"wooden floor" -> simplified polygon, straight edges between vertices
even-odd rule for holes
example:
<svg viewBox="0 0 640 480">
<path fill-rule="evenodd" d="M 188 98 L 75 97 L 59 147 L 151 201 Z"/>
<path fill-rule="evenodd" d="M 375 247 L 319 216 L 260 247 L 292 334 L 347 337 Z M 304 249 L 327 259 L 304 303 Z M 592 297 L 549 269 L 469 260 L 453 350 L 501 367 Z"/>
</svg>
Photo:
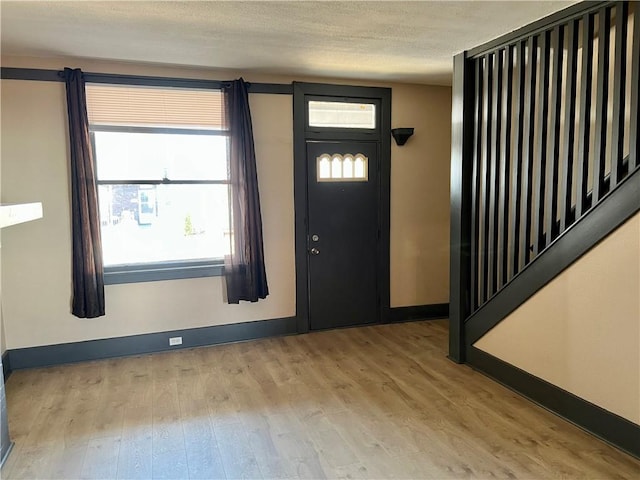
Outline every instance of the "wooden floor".
<svg viewBox="0 0 640 480">
<path fill-rule="evenodd" d="M 338 330 L 237 344 L 15 372 L 6 384 L 10 428 L 15 447 L 2 471 L 2 478 L 367 478 L 640 478 L 640 463 L 466 367 L 446 360 L 447 328 L 446 321 L 409 323 Z"/>
</svg>

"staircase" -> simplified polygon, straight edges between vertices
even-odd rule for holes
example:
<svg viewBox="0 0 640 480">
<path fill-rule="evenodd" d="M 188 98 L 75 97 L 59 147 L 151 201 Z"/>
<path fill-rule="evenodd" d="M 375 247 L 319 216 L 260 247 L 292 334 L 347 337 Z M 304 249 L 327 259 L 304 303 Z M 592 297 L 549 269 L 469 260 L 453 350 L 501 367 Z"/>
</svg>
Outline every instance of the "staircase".
<svg viewBox="0 0 640 480">
<path fill-rule="evenodd" d="M 539 382 L 537 390 L 528 387 L 540 380 L 526 378 L 473 346 L 477 341 L 589 250 L 640 210 L 640 146 L 638 142 L 640 35 L 640 4 L 625 2 L 583 2 L 454 58 L 451 203 L 450 358 L 459 363 L 468 363 L 579 424 L 589 423 L 582 414 L 574 418 L 567 402 L 550 405 L 543 403 L 551 391 Z M 636 424 L 616 423 L 607 416 L 602 422 L 582 426 L 640 457 L 640 431 Z"/>
</svg>

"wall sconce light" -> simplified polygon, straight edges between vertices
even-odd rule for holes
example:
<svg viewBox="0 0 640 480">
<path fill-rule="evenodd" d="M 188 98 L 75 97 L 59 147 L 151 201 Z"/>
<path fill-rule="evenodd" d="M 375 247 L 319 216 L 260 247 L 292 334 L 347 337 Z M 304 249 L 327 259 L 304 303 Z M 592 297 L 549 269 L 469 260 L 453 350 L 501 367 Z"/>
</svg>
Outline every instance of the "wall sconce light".
<svg viewBox="0 0 640 480">
<path fill-rule="evenodd" d="M 395 128 L 391 129 L 391 133 L 396 142 L 397 145 L 400 146 L 404 145 L 407 141 L 414 133 L 414 128 Z"/>
</svg>

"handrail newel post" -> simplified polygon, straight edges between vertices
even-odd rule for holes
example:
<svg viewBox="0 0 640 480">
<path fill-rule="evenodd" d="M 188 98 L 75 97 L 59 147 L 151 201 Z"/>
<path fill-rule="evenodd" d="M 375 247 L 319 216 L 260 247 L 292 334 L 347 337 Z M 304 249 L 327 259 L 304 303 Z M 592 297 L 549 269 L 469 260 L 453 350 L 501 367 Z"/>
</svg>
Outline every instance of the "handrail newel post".
<svg viewBox="0 0 640 480">
<path fill-rule="evenodd" d="M 465 51 L 454 57 L 452 101 L 451 189 L 450 260 L 450 304 L 449 327 L 449 358 L 458 363 L 465 363 L 464 321 L 470 315 L 470 248 L 471 228 L 470 224 L 471 204 L 473 129 L 474 77 L 473 61 L 469 59 Z"/>
</svg>

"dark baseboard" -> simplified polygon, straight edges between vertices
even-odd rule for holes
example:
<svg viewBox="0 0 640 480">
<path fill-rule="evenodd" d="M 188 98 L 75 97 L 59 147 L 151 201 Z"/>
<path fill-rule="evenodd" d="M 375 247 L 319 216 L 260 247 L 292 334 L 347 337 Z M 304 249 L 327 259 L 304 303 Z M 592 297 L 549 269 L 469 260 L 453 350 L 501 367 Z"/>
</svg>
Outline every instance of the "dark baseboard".
<svg viewBox="0 0 640 480">
<path fill-rule="evenodd" d="M 8 351 L 10 366 L 11 370 L 49 366 L 69 363 L 159 352 L 172 350 L 251 340 L 297 333 L 296 317 L 274 319 L 163 332 L 51 345 L 14 349 Z M 169 346 L 169 337 L 181 336 L 183 344 L 177 346 Z"/>
<path fill-rule="evenodd" d="M 5 381 L 13 370 L 41 367 L 109 358 L 145 354 L 187 348 L 229 343 L 298 333 L 296 317 L 283 318 L 172 331 L 50 345 L 14 349 L 6 351 L 2 358 Z M 431 305 L 391 308 L 389 315 L 390 321 L 396 322 L 426 319 L 446 318 L 448 314 L 448 304 Z M 181 335 L 183 343 L 178 346 L 169 346 L 167 339 Z"/>
<path fill-rule="evenodd" d="M 3 373 L 4 382 L 6 382 L 10 375 L 12 371 L 11 367 L 9 351 L 7 349 L 2 355 L 2 360 L 1 358 L 2 363 Z"/>
<path fill-rule="evenodd" d="M 467 352 L 467 363 L 474 368 L 546 409 L 558 415 L 588 432 L 637 458 L 640 458 L 640 426 L 583 399 L 474 347 L 470 347 Z"/>
<path fill-rule="evenodd" d="M 390 308 L 389 314 L 388 318 L 389 322 L 398 322 L 418 320 L 424 320 L 448 318 L 449 312 L 449 303 L 442 303 L 444 304 L 421 305 L 417 306 L 395 307 Z"/>
</svg>

